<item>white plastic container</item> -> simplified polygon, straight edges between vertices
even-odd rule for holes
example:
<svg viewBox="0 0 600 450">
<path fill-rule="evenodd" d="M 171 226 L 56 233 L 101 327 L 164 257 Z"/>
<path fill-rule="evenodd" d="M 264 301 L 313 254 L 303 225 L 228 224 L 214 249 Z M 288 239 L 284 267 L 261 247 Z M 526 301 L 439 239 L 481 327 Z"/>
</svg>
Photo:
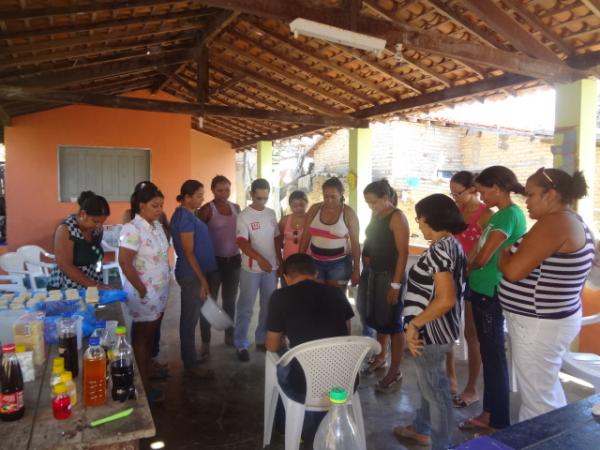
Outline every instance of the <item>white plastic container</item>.
<svg viewBox="0 0 600 450">
<path fill-rule="evenodd" d="M 214 328 L 218 330 L 225 330 L 233 326 L 233 321 L 225 311 L 209 296 L 201 308 L 201 313 Z"/>
</svg>

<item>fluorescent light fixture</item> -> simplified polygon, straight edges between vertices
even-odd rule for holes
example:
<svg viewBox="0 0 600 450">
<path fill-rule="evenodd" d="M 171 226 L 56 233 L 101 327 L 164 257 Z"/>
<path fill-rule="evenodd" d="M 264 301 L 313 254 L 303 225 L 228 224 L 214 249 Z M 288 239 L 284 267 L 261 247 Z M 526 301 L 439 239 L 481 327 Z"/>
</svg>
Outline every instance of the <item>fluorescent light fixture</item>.
<svg viewBox="0 0 600 450">
<path fill-rule="evenodd" d="M 385 48 L 386 44 L 386 40 L 339 28 L 300 18 L 298 18 L 290 22 L 290 29 L 296 37 L 300 35 L 317 38 L 323 40 L 337 43 L 367 51 L 382 52 Z"/>
</svg>

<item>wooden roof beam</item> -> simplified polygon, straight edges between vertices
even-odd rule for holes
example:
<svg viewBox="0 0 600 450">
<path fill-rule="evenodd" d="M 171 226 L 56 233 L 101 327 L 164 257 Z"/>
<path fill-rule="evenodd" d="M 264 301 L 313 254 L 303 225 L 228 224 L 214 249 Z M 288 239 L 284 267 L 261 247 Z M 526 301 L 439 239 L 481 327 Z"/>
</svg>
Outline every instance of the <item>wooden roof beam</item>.
<svg viewBox="0 0 600 450">
<path fill-rule="evenodd" d="M 423 32 L 416 28 L 397 24 L 392 24 L 388 21 L 360 16 L 358 22 L 358 31 L 365 34 L 387 39 L 389 48 L 393 50 L 398 43 L 426 52 L 439 54 L 474 64 L 487 66 L 502 70 L 552 81 L 566 82 L 587 77 L 587 73 L 576 70 L 558 62 L 542 61 L 526 56 L 493 48 L 488 48 L 466 42 L 460 39 L 450 38 L 439 32 Z M 348 26 L 348 12 L 338 8 L 329 8 L 317 9 L 306 6 L 296 0 L 257 0 L 250 2 L 243 0 L 203 0 L 204 5 L 234 8 L 246 13 L 288 21 L 300 17 L 339 27 Z"/>
<path fill-rule="evenodd" d="M 365 103 L 371 104 L 375 103 L 367 97 L 352 91 L 345 85 L 336 80 L 320 74 L 314 68 L 307 64 L 288 55 L 274 49 L 274 48 L 265 46 L 251 38 L 235 31 L 227 29 L 227 33 L 237 39 L 246 42 L 262 51 L 272 55 L 279 60 L 289 65 L 293 66 L 306 73 L 311 77 L 325 83 L 346 94 L 358 98 Z M 352 109 L 356 109 L 356 105 L 337 95 L 337 101 Z"/>
<path fill-rule="evenodd" d="M 208 24 L 196 43 L 195 48 L 209 47 L 212 43 L 225 28 L 239 16 L 239 13 L 235 11 L 222 11 L 215 16 Z M 162 83 L 151 90 L 154 92 L 161 90 L 170 82 L 170 76 L 166 76 Z M 171 73 L 174 75 L 184 70 L 186 63 L 184 63 Z"/>
<path fill-rule="evenodd" d="M 242 149 L 253 145 L 257 142 L 263 140 L 269 141 L 273 141 L 287 138 L 311 132 L 316 132 L 324 128 L 328 128 L 329 127 L 309 126 L 300 127 L 276 132 L 268 134 L 264 134 L 256 138 L 248 139 L 244 141 L 235 141 L 233 144 L 234 148 L 238 149 Z"/>
<path fill-rule="evenodd" d="M 102 29 L 107 29 L 134 25 L 156 23 L 167 21 L 204 17 L 214 15 L 215 9 L 199 9 L 197 10 L 188 10 L 179 12 L 156 15 L 146 15 L 125 19 L 115 19 L 98 22 L 91 22 L 80 24 L 67 25 L 58 27 L 49 27 L 6 32 L 0 32 L 0 39 L 6 40 L 17 39 L 25 39 L 37 36 L 49 36 L 57 34 L 72 33 Z"/>
<path fill-rule="evenodd" d="M 0 123 L 5 127 L 7 127 L 11 125 L 11 117 L 7 112 L 5 108 L 1 103 L 0 106 Z"/>
<path fill-rule="evenodd" d="M 518 50 L 533 57 L 546 61 L 562 63 L 558 56 L 539 41 L 531 36 L 517 21 L 492 1 L 468 0 L 460 0 L 461 4 L 471 11 L 475 12 L 487 25 L 508 41 Z"/>
<path fill-rule="evenodd" d="M 582 2 L 596 17 L 600 17 L 600 1 L 598 0 L 581 0 L 581 4 Z"/>
<path fill-rule="evenodd" d="M 527 10 L 526 6 L 516 0 L 503 0 L 506 5 L 507 5 L 517 14 L 544 37 L 551 42 L 559 49 L 567 55 L 573 54 L 574 50 L 570 45 L 565 42 L 548 26 L 543 22 L 534 14 Z"/>
<path fill-rule="evenodd" d="M 0 97 L 8 100 L 41 101 L 57 102 L 67 104 L 84 104 L 105 107 L 119 108 L 190 115 L 196 116 L 203 112 L 207 115 L 244 118 L 284 122 L 346 127 L 363 127 L 368 126 L 366 121 L 348 116 L 331 116 L 295 113 L 284 111 L 276 111 L 206 105 L 195 103 L 176 102 L 125 97 L 116 97 L 97 94 L 80 93 L 74 92 L 0 85 Z"/>
</svg>

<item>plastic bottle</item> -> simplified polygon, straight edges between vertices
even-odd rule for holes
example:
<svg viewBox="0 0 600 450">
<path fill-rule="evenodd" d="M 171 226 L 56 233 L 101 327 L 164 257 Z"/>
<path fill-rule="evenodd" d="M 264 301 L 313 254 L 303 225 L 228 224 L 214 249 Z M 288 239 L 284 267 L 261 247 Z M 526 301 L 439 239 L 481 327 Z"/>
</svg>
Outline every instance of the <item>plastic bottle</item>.
<svg viewBox="0 0 600 450">
<path fill-rule="evenodd" d="M 109 370 L 108 366 L 110 358 L 110 354 L 111 348 L 113 344 L 110 339 L 108 331 L 106 327 L 106 321 L 102 320 L 98 320 L 96 323 L 96 328 L 91 335 L 92 337 L 97 336 L 100 340 L 100 346 L 104 349 L 106 357 L 107 363 L 107 378 L 106 382 L 108 387 L 109 378 L 108 374 Z"/>
<path fill-rule="evenodd" d="M 55 385 L 53 389 L 52 406 L 53 414 L 55 419 L 60 420 L 65 420 L 71 416 L 71 405 L 70 398 L 67 392 L 67 388 L 64 383 L 60 382 Z"/>
<path fill-rule="evenodd" d="M 52 369 L 50 382 L 51 398 L 53 394 L 52 390 L 54 386 L 61 381 L 61 376 L 64 371 L 64 357 L 55 357 L 52 362 Z"/>
<path fill-rule="evenodd" d="M 129 399 L 135 399 L 136 393 L 134 382 L 133 362 L 134 358 L 132 347 L 128 343 L 126 339 L 126 327 L 117 327 L 115 331 L 117 339 L 111 351 L 111 361 L 110 366 L 112 382 L 112 386 L 111 395 L 113 400 L 123 402 Z"/>
<path fill-rule="evenodd" d="M 17 420 L 23 417 L 25 411 L 24 396 L 24 386 L 23 379 L 18 359 L 15 353 L 15 344 L 6 344 L 2 346 L 3 357 L 2 355 L 2 367 L 0 373 L 1 392 L 0 397 L 0 418 L 4 421 L 12 421 Z"/>
<path fill-rule="evenodd" d="M 341 388 L 333 388 L 330 392 L 330 399 L 331 405 L 329 411 L 320 424 L 315 435 L 313 447 L 314 450 L 366 450 L 362 445 L 357 428 L 350 413 L 347 401 L 348 395 L 346 390 Z"/>
<path fill-rule="evenodd" d="M 69 396 L 71 406 L 75 406 L 77 402 L 77 393 L 76 386 L 72 379 L 72 373 L 68 371 L 61 373 L 61 382 L 65 384 L 68 396 Z"/>
<path fill-rule="evenodd" d="M 90 337 L 89 342 L 89 346 L 84 355 L 83 368 L 83 398 L 85 406 L 98 406 L 106 403 L 106 355 L 100 344 L 98 337 Z"/>
<path fill-rule="evenodd" d="M 64 369 L 70 371 L 75 379 L 78 375 L 79 371 L 78 358 L 77 335 L 77 320 L 75 320 L 69 315 L 65 314 L 58 322 L 58 331 L 59 339 L 58 350 L 59 356 L 63 357 L 65 361 Z"/>
</svg>

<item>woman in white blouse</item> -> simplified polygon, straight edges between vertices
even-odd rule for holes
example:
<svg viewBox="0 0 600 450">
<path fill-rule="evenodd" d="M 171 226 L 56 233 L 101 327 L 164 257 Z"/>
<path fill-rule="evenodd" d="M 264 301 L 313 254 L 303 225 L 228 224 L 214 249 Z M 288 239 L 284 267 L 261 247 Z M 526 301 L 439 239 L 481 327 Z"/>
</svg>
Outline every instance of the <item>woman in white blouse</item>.
<svg viewBox="0 0 600 450">
<path fill-rule="evenodd" d="M 128 299 L 127 305 L 134 322 L 132 341 L 134 353 L 149 400 L 158 402 L 162 397 L 162 393 L 156 389 L 151 389 L 148 382 L 151 369 L 153 340 L 160 326 L 160 319 L 166 307 L 170 276 L 168 258 L 168 250 L 169 244 L 163 227 L 159 220 L 163 210 L 164 195 L 155 185 L 149 183 L 139 189 L 132 195 L 131 208 L 134 215 L 133 220 L 122 227 L 119 243 L 119 264 L 125 277 L 124 286 Z"/>
</svg>

